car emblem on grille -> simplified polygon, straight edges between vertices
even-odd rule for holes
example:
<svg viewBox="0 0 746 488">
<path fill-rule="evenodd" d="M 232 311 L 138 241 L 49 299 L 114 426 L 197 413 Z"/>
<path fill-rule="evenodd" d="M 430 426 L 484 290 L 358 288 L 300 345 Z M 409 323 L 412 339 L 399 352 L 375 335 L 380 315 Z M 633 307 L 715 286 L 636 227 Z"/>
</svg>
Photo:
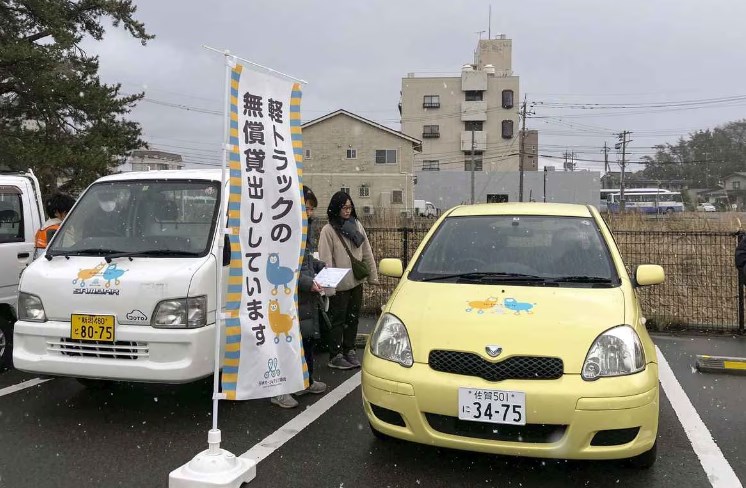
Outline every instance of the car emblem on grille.
<svg viewBox="0 0 746 488">
<path fill-rule="evenodd" d="M 491 357 L 495 358 L 496 357 L 500 355 L 502 351 L 502 347 L 495 345 L 489 345 L 485 347 L 485 349 L 486 353 Z"/>
</svg>

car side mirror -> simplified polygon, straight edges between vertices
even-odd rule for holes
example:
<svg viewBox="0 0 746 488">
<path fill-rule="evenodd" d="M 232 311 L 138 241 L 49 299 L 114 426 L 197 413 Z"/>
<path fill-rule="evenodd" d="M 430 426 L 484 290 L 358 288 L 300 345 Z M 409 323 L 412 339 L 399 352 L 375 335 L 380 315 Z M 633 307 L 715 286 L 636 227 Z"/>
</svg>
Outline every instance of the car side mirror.
<svg viewBox="0 0 746 488">
<path fill-rule="evenodd" d="M 379 274 L 386 276 L 397 278 L 401 277 L 403 274 L 403 265 L 401 259 L 389 258 L 385 258 L 380 261 L 379 266 Z"/>
<path fill-rule="evenodd" d="M 665 281 L 665 273 L 663 268 L 658 265 L 639 265 L 635 270 L 635 286 L 647 286 L 660 284 Z"/>
<path fill-rule="evenodd" d="M 223 258 L 223 266 L 229 266 L 231 259 L 231 246 L 228 234 L 224 235 Z"/>
</svg>

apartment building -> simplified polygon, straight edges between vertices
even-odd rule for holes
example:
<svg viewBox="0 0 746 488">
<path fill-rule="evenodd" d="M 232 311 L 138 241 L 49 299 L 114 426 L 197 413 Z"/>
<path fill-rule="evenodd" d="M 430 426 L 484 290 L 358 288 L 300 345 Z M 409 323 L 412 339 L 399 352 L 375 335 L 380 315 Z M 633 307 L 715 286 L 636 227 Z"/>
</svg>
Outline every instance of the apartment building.
<svg viewBox="0 0 746 488">
<path fill-rule="evenodd" d="M 184 165 L 180 154 L 156 150 L 133 150 L 126 163 L 120 167 L 120 171 L 142 171 L 165 170 L 178 170 L 182 169 Z"/>
<path fill-rule="evenodd" d="M 317 195 L 321 211 L 325 211 L 332 194 L 341 190 L 350 194 L 355 203 L 359 217 L 393 210 L 395 214 L 412 211 L 413 203 L 413 167 L 415 156 L 422 149 L 420 140 L 344 110 L 338 110 L 302 124 L 304 156 L 303 180 Z"/>
<path fill-rule="evenodd" d="M 460 76 L 442 77 L 417 76 L 412 72 L 402 79 L 400 108 L 402 133 L 422 138 L 422 151 L 416 158 L 415 171 L 470 171 L 473 153 L 475 171 L 492 172 L 515 171 L 519 169 L 520 140 L 519 135 L 519 77 L 512 72 L 512 40 L 500 35 L 493 39 L 480 40 L 474 55 L 474 62 L 463 65 Z M 535 171 L 538 157 L 534 156 L 530 165 Z M 529 161 L 525 160 L 525 170 L 529 169 Z"/>
</svg>

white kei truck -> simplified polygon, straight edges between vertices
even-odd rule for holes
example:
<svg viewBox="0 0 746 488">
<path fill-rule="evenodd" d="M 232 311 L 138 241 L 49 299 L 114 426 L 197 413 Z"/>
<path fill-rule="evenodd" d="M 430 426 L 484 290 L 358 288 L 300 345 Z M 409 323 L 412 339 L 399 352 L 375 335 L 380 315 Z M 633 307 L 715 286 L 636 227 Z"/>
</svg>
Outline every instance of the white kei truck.
<svg viewBox="0 0 746 488">
<path fill-rule="evenodd" d="M 23 273 L 18 289 L 18 318 L 14 328 L 13 362 L 17 369 L 38 374 L 74 377 L 87 386 L 100 386 L 112 381 L 183 383 L 209 376 L 214 371 L 218 266 L 228 266 L 230 259 L 229 249 L 220 250 L 220 239 L 226 239 L 219 224 L 220 198 L 226 198 L 222 183 L 222 170 L 213 169 L 121 173 L 100 178 L 85 190 L 47 247 L 43 256 L 33 261 Z"/>
<path fill-rule="evenodd" d="M 39 184 L 31 170 L 27 172 L 0 172 L 0 371 L 10 368 L 12 364 L 13 332 L 15 322 L 17 318 L 17 298 L 20 276 L 33 258 L 36 234 L 44 222 L 44 213 Z"/>
</svg>

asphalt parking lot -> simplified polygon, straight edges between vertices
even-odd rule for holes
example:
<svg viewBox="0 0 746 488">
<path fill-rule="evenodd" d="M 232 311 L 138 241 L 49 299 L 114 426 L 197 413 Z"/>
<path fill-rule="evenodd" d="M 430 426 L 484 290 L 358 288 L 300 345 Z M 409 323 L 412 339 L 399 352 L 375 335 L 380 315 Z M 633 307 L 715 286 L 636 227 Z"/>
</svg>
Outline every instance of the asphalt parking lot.
<svg viewBox="0 0 746 488">
<path fill-rule="evenodd" d="M 317 377 L 328 383 L 331 391 L 322 396 L 300 398 L 301 409 L 280 410 L 266 400 L 220 403 L 220 424 L 224 438 L 223 447 L 238 455 L 258 456 L 257 477 L 247 486 L 270 487 L 375 487 L 446 486 L 587 487 L 600 486 L 659 487 L 738 487 L 746 477 L 746 457 L 741 454 L 746 438 L 746 413 L 744 409 L 746 376 L 700 373 L 693 368 L 696 354 L 746 356 L 746 338 L 659 335 L 654 338 L 678 383 L 722 455 L 708 449 L 707 439 L 675 395 L 665 383 L 661 403 L 658 461 L 650 471 L 638 471 L 617 462 L 581 462 L 512 458 L 447 450 L 401 442 L 376 440 L 370 432 L 360 402 L 359 373 L 334 371 L 321 364 Z M 168 485 L 168 473 L 206 448 L 206 435 L 211 423 L 210 380 L 179 386 L 121 384 L 103 391 L 87 390 L 71 379 L 57 378 L 38 384 L 28 382 L 36 377 L 16 371 L 0 373 L 0 487 L 163 487 Z M 305 428 L 284 426 L 293 419 Z M 278 437 L 287 441 L 279 446 Z"/>
</svg>

